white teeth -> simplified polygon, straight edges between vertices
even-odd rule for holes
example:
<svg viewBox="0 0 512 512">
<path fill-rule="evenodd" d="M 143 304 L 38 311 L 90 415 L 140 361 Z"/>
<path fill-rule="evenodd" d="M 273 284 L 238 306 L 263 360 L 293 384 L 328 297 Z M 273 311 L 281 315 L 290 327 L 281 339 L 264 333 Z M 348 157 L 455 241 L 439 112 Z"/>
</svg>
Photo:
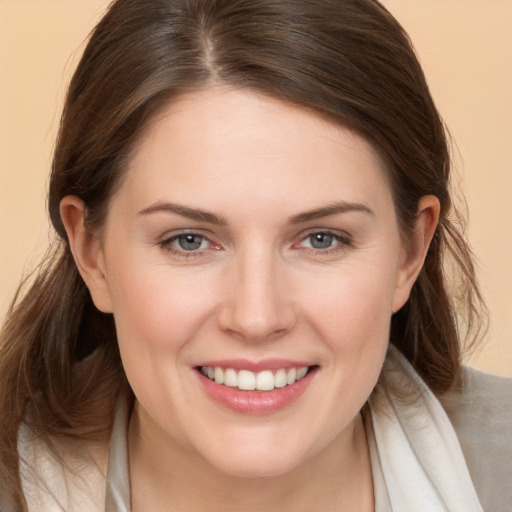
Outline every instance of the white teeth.
<svg viewBox="0 0 512 512">
<path fill-rule="evenodd" d="M 291 368 L 287 369 L 281 368 L 274 372 L 270 370 L 266 370 L 256 373 L 246 370 L 237 371 L 231 368 L 225 369 L 218 367 L 200 367 L 200 372 L 211 380 L 219 384 L 223 384 L 230 387 L 237 387 L 241 390 L 247 390 L 270 391 L 276 388 L 281 388 L 291 384 L 305 377 L 308 371 L 309 367 Z"/>
<path fill-rule="evenodd" d="M 307 373 L 307 367 L 304 367 L 297 369 L 297 380 L 304 378 Z"/>
<path fill-rule="evenodd" d="M 240 370 L 238 374 L 238 388 L 242 390 L 252 390 L 256 389 L 256 377 L 254 373 L 246 370 Z"/>
<path fill-rule="evenodd" d="M 256 379 L 256 389 L 261 390 L 268 391 L 274 389 L 275 386 L 274 381 L 274 377 L 271 371 L 267 370 L 268 371 L 263 371 L 257 374 Z"/>
<path fill-rule="evenodd" d="M 287 377 L 286 370 L 282 369 L 279 369 L 274 376 L 274 386 L 277 388 L 281 388 L 286 386 L 287 384 Z"/>
<path fill-rule="evenodd" d="M 223 384 L 224 382 L 224 373 L 221 368 L 217 367 L 215 367 L 214 372 L 214 376 L 215 382 L 219 384 Z"/>
<path fill-rule="evenodd" d="M 233 369 L 226 369 L 224 373 L 224 383 L 226 386 L 233 387 L 238 387 L 238 377 L 236 371 Z"/>
<path fill-rule="evenodd" d="M 287 372 L 287 384 L 289 385 L 293 383 L 297 378 L 297 371 L 294 367 Z"/>
</svg>

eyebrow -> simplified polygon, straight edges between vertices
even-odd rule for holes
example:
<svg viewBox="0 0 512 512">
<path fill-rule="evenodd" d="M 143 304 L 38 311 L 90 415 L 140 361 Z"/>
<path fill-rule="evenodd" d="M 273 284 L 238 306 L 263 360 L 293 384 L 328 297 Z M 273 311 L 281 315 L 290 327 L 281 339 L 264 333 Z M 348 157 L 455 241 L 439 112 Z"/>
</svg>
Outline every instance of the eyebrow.
<svg viewBox="0 0 512 512">
<path fill-rule="evenodd" d="M 138 215 L 146 215 L 158 212 L 162 212 L 173 213 L 193 220 L 210 223 L 215 225 L 226 226 L 227 222 L 224 218 L 213 213 L 201 209 L 188 207 L 180 204 L 165 202 L 158 202 L 138 212 Z M 375 214 L 366 204 L 341 201 L 322 207 L 297 214 L 288 218 L 288 224 L 298 224 L 334 215 L 350 212 L 362 212 L 371 215 Z"/>
<path fill-rule="evenodd" d="M 293 216 L 288 219 L 289 224 L 298 224 L 338 214 L 350 212 L 362 212 L 374 216 L 374 212 L 366 205 L 362 203 L 357 203 L 342 201 L 330 204 L 329 204 L 329 205 L 308 211 Z"/>
<path fill-rule="evenodd" d="M 163 203 L 158 202 L 138 212 L 138 215 L 145 215 L 160 212 L 174 213 L 187 218 L 198 221 L 210 223 L 216 225 L 223 226 L 227 225 L 226 220 L 222 217 L 210 212 L 201 209 L 193 208 L 182 205 L 167 202 Z"/>
</svg>

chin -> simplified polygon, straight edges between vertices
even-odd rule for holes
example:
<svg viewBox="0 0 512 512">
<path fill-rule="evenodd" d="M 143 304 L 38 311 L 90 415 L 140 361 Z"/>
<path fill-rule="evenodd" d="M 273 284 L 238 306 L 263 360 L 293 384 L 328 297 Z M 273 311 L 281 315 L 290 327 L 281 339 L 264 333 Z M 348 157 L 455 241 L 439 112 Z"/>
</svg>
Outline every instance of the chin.
<svg viewBox="0 0 512 512">
<path fill-rule="evenodd" d="M 216 465 L 215 469 L 226 476 L 245 479 L 267 478 L 278 477 L 290 473 L 299 466 L 299 461 L 276 461 L 275 458 L 261 458 L 257 457 L 252 460 L 237 460 L 230 462 L 224 462 L 220 465 Z"/>
<path fill-rule="evenodd" d="M 277 442 L 265 443 L 249 441 L 249 446 L 237 445 L 232 442 L 229 448 L 216 450 L 216 452 L 208 454 L 206 458 L 210 465 L 219 472 L 232 477 L 245 478 L 259 478 L 276 477 L 289 473 L 301 465 L 306 457 L 303 446 L 289 446 L 283 450 L 282 443 Z"/>
</svg>

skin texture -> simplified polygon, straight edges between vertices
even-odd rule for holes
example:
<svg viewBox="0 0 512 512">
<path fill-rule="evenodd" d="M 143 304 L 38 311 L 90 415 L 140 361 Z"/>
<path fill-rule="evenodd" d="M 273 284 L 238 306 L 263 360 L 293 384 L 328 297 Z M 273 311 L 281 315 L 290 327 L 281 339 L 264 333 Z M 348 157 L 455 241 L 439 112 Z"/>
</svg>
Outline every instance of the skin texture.
<svg viewBox="0 0 512 512">
<path fill-rule="evenodd" d="M 306 110 L 251 92 L 218 87 L 188 94 L 169 104 L 152 122 L 137 145 L 125 178 L 112 204 L 101 236 L 93 237 L 83 227 L 84 204 L 77 197 L 66 197 L 60 207 L 75 258 L 98 309 L 114 314 L 124 368 L 136 397 L 129 430 L 130 466 L 133 510 L 312 510 L 373 510 L 371 471 L 360 410 L 376 384 L 386 352 L 391 314 L 405 303 L 422 263 L 437 221 L 439 206 L 435 197 L 425 197 L 420 204 L 417 228 L 409 252 L 402 245 L 385 167 L 373 147 L 357 135 Z M 270 358 L 303 361 L 316 368 L 304 393 L 291 404 L 275 412 L 261 415 L 241 414 L 224 407 L 204 392 L 196 367 L 204 362 L 237 358 L 258 362 Z M 198 234 L 199 250 L 184 250 L 176 236 L 184 232 Z M 170 203 L 216 216 L 191 219 L 190 212 L 164 209 Z M 313 248 L 313 233 L 333 234 L 332 244 Z M 333 213 L 302 214 L 342 204 L 346 210 Z"/>
</svg>

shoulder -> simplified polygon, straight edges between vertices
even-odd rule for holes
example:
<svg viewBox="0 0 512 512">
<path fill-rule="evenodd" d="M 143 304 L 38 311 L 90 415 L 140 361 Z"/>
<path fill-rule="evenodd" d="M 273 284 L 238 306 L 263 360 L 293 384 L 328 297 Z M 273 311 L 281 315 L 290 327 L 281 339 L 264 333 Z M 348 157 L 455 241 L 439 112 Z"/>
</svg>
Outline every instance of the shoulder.
<svg viewBox="0 0 512 512">
<path fill-rule="evenodd" d="M 484 373 L 471 368 L 464 368 L 460 387 L 445 394 L 440 400 L 456 432 L 472 478 L 476 489 L 485 510 L 491 510 L 497 512 L 510 510 L 512 506 L 512 379 Z"/>
</svg>

